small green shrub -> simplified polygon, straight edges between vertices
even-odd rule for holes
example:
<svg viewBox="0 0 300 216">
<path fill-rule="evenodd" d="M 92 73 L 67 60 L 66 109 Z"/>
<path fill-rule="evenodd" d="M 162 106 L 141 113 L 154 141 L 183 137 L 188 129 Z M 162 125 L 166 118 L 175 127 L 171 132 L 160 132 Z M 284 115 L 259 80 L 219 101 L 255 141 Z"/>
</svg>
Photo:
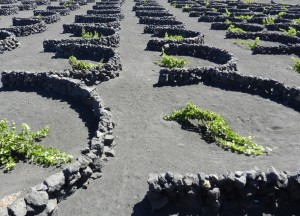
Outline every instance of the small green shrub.
<svg viewBox="0 0 300 216">
<path fill-rule="evenodd" d="M 162 67 L 166 67 L 171 69 L 174 68 L 182 68 L 188 65 L 189 63 L 186 59 L 182 58 L 177 58 L 170 56 L 166 54 L 165 53 L 163 49 L 162 52 L 162 60 L 160 61 L 155 61 L 154 63 Z"/>
<path fill-rule="evenodd" d="M 297 30 L 296 29 L 292 27 L 288 27 L 288 30 L 287 30 L 280 28 L 280 31 L 284 32 L 286 35 L 292 36 L 296 36 L 297 34 Z"/>
<path fill-rule="evenodd" d="M 220 114 L 198 108 L 198 107 L 190 102 L 188 102 L 185 108 L 179 109 L 181 110 L 174 111 L 169 115 L 164 116 L 164 119 L 167 120 L 177 121 L 183 123 L 190 123 L 190 120 L 197 120 L 200 126 L 204 128 L 205 137 L 207 137 L 211 140 L 216 142 L 217 144 L 226 149 L 230 149 L 235 151 L 241 153 L 248 155 L 260 155 L 265 152 L 265 148 L 252 142 L 250 137 L 243 137 L 237 134 L 231 130 L 229 126 L 221 116 Z"/>
<path fill-rule="evenodd" d="M 269 15 L 268 16 L 268 17 L 264 19 L 263 20 L 263 24 L 266 25 L 274 24 L 274 18 Z"/>
<path fill-rule="evenodd" d="M 300 73 L 300 59 L 295 57 L 292 57 L 292 59 L 295 63 L 293 67 L 294 71 L 298 73 Z"/>
<path fill-rule="evenodd" d="M 224 24 L 231 24 L 232 22 L 228 19 L 227 18 L 224 22 Z"/>
<path fill-rule="evenodd" d="M 225 8 L 225 15 L 229 17 L 231 14 L 228 10 L 229 9 Z"/>
<path fill-rule="evenodd" d="M 14 122 L 9 125 L 9 122 L 6 120 L 0 120 L 0 167 L 4 167 L 6 172 L 11 170 L 15 167 L 17 160 L 23 160 L 31 162 L 37 164 L 48 166 L 52 166 L 58 164 L 66 163 L 71 162 L 72 156 L 58 150 L 50 147 L 46 148 L 34 142 L 47 136 L 49 129 L 48 127 L 44 127 L 36 132 L 31 132 L 30 128 L 27 124 L 23 123 L 21 126 L 21 131 L 18 133 Z"/>
<path fill-rule="evenodd" d="M 282 18 L 284 14 L 285 16 L 286 12 L 280 12 L 276 15 L 278 19 L 279 18 Z"/>
<path fill-rule="evenodd" d="M 235 18 L 239 19 L 243 19 L 244 20 L 253 18 L 253 15 L 238 15 L 240 16 L 235 16 Z"/>
<path fill-rule="evenodd" d="M 211 8 L 212 11 L 217 12 L 217 9 L 215 8 Z"/>
<path fill-rule="evenodd" d="M 176 8 L 177 3 L 176 2 L 172 2 L 171 5 L 172 6 Z"/>
<path fill-rule="evenodd" d="M 234 25 L 230 25 L 227 30 L 230 32 L 237 33 L 245 33 L 245 31 L 244 30 L 240 28 L 236 28 Z"/>
<path fill-rule="evenodd" d="M 205 5 L 203 6 L 208 7 L 210 5 L 209 1 L 204 1 Z"/>
<path fill-rule="evenodd" d="M 191 7 L 191 5 L 186 4 L 181 8 L 184 9 L 190 9 Z"/>
<path fill-rule="evenodd" d="M 68 7 L 73 5 L 74 3 L 71 1 L 67 1 L 65 2 L 64 2 L 63 6 Z"/>
<path fill-rule="evenodd" d="M 169 40 L 175 41 L 180 40 L 184 39 L 183 38 L 183 36 L 179 35 L 168 35 L 168 33 L 165 33 L 164 39 Z"/>
<path fill-rule="evenodd" d="M 298 25 L 300 25 L 300 18 L 296 19 L 293 19 L 293 24 Z"/>
<path fill-rule="evenodd" d="M 91 32 L 86 32 L 84 28 L 82 28 L 82 30 L 81 37 L 85 39 L 99 39 L 99 34 L 96 32 L 94 32 L 94 34 Z"/>
<path fill-rule="evenodd" d="M 240 40 L 233 43 L 235 44 L 242 44 L 247 46 L 252 50 L 257 46 L 260 40 L 259 37 L 256 37 L 254 41 L 252 42 L 247 41 L 243 40 Z"/>
<path fill-rule="evenodd" d="M 249 4 L 253 3 L 253 0 L 242 0 L 245 4 Z"/>
<path fill-rule="evenodd" d="M 72 67 L 73 70 L 78 70 L 93 69 L 97 67 L 102 67 L 103 65 L 102 61 L 100 61 L 100 62 L 96 64 L 92 64 L 86 63 L 87 62 L 81 60 L 77 60 L 77 58 L 73 56 L 70 56 L 69 59 L 69 63 Z"/>
<path fill-rule="evenodd" d="M 42 20 L 43 16 L 40 14 L 39 14 L 35 16 L 34 17 L 40 20 Z"/>
</svg>

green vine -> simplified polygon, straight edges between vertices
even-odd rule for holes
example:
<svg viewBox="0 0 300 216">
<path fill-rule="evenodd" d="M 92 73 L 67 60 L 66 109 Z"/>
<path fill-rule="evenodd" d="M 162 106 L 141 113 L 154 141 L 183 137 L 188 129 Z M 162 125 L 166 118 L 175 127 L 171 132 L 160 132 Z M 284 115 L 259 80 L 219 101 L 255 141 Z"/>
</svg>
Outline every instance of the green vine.
<svg viewBox="0 0 300 216">
<path fill-rule="evenodd" d="M 188 102 L 186 107 L 176 111 L 174 111 L 169 115 L 164 116 L 164 119 L 167 120 L 177 121 L 183 123 L 190 123 L 190 120 L 198 120 L 199 124 L 205 129 L 205 136 L 216 142 L 220 146 L 226 149 L 230 149 L 235 151 L 241 153 L 248 155 L 260 155 L 264 153 L 266 149 L 262 146 L 256 144 L 251 141 L 251 137 L 243 137 L 237 134 L 231 130 L 229 126 L 221 116 L 220 114 L 198 108 L 198 107 L 190 102 Z"/>
<path fill-rule="evenodd" d="M 90 64 L 82 60 L 76 60 L 78 59 L 74 56 L 70 56 L 69 59 L 69 63 L 72 67 L 73 70 L 78 70 L 93 69 L 98 67 L 102 67 L 103 65 L 102 61 L 98 62 L 100 63 L 94 64 Z"/>
<path fill-rule="evenodd" d="M 235 16 L 235 18 L 240 19 L 246 20 L 249 19 L 253 18 L 253 15 L 238 15 L 240 16 Z"/>
<path fill-rule="evenodd" d="M 280 31 L 284 32 L 286 35 L 292 36 L 296 36 L 297 34 L 297 30 L 296 29 L 292 27 L 288 27 L 288 30 L 287 30 L 280 28 Z"/>
<path fill-rule="evenodd" d="M 300 25 L 300 18 L 296 19 L 293 19 L 293 24 L 298 25 Z"/>
<path fill-rule="evenodd" d="M 292 59 L 295 63 L 293 67 L 294 71 L 298 73 L 300 73 L 300 59 L 295 57 L 292 57 Z"/>
<path fill-rule="evenodd" d="M 275 22 L 274 18 L 272 16 L 268 15 L 269 16 L 264 19 L 263 20 L 263 25 L 268 25 L 276 23 Z"/>
<path fill-rule="evenodd" d="M 100 38 L 98 33 L 94 31 L 94 35 L 92 32 L 86 32 L 84 28 L 82 28 L 82 30 L 81 37 L 85 39 L 99 39 Z"/>
<path fill-rule="evenodd" d="M 30 128 L 26 123 L 21 124 L 21 131 L 18 133 L 14 122 L 9 125 L 7 120 L 0 120 L 0 167 L 5 167 L 5 171 L 9 171 L 14 168 L 18 160 L 24 160 L 29 161 L 34 163 L 48 166 L 52 166 L 58 164 L 66 163 L 71 162 L 72 156 L 58 150 L 50 147 L 46 148 L 34 142 L 46 137 L 49 131 L 48 127 L 44 127 L 36 132 L 31 132 Z"/>
<path fill-rule="evenodd" d="M 168 35 L 168 34 L 166 31 L 164 38 L 164 39 L 173 41 L 182 40 L 183 38 L 183 36 L 179 35 Z"/>
<path fill-rule="evenodd" d="M 245 33 L 245 31 L 243 29 L 235 27 L 234 25 L 230 25 L 227 30 L 230 32 L 235 33 Z"/>
<path fill-rule="evenodd" d="M 160 61 L 155 61 L 154 63 L 162 67 L 166 67 L 171 69 L 174 68 L 182 68 L 188 65 L 189 63 L 186 59 L 182 58 L 177 58 L 170 56 L 166 54 L 165 53 L 163 48 L 162 51 L 162 60 Z"/>
</svg>

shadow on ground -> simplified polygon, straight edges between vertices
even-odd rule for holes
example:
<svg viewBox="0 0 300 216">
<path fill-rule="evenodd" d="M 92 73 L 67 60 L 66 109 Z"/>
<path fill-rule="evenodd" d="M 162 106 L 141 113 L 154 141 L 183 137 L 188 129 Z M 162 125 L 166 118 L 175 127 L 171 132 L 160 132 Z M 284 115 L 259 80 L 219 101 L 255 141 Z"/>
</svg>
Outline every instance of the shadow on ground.
<svg viewBox="0 0 300 216">
<path fill-rule="evenodd" d="M 183 201 L 178 202 L 169 204 L 165 207 L 159 210 L 152 212 L 150 203 L 145 196 L 142 201 L 138 203 L 134 206 L 132 216 L 142 216 L 140 215 L 147 216 L 218 216 L 216 215 L 223 216 L 265 216 L 269 215 L 276 216 L 295 216 L 300 215 L 300 209 L 298 204 L 291 205 L 287 206 L 282 206 L 277 209 L 276 210 L 272 208 L 264 210 L 262 209 L 254 208 L 246 210 L 240 208 L 236 208 L 228 210 L 222 210 L 220 214 L 209 212 L 205 209 L 197 208 L 184 208 L 183 205 L 187 204 Z"/>
<path fill-rule="evenodd" d="M 0 93 L 2 92 L 6 92 L 17 91 L 31 93 L 33 92 L 38 94 L 38 95 L 48 99 L 55 100 L 63 101 L 68 103 L 70 106 L 69 108 L 74 110 L 75 111 L 79 114 L 79 118 L 84 122 L 85 126 L 88 130 L 88 136 L 90 140 L 94 135 L 94 133 L 97 129 L 98 125 L 97 120 L 93 115 L 93 114 L 92 110 L 83 103 L 78 100 L 73 99 L 69 97 L 58 94 L 53 93 L 41 90 L 37 90 L 19 89 L 17 90 L 13 89 L 13 90 L 5 88 L 6 87 L 1 87 L 0 89 Z"/>
</svg>

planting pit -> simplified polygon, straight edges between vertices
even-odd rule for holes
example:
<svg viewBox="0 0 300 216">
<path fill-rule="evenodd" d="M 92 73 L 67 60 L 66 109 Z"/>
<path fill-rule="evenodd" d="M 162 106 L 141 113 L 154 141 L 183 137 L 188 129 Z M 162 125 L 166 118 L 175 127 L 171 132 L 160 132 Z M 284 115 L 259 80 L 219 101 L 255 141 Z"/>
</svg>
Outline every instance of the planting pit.
<svg viewBox="0 0 300 216">
<path fill-rule="evenodd" d="M 10 51 L 16 48 L 20 45 L 18 40 L 13 33 L 4 30 L 0 30 L 0 54 L 2 54 L 6 51 Z"/>
<path fill-rule="evenodd" d="M 49 125 L 49 132 L 48 136 L 38 143 L 47 147 L 53 147 L 65 152 L 74 156 L 73 162 L 74 161 L 82 148 L 84 147 L 84 143 L 87 143 L 89 138 L 89 132 L 87 127 L 94 127 L 91 114 L 89 117 L 88 111 L 77 103 L 69 103 L 61 99 L 50 94 L 30 92 L 6 91 L 2 89 L 0 92 L 0 97 L 3 104 L 0 119 L 5 119 L 15 122 L 18 129 L 22 123 L 27 123 L 31 128 L 33 132 L 45 126 Z M 7 195 L 20 191 L 24 192 L 29 188 L 43 181 L 43 179 L 62 170 L 63 169 L 54 167 L 44 168 L 38 165 L 30 164 L 27 162 L 19 161 L 12 172 L 5 174 L 1 172 L 0 176 L 1 188 L 0 197 L 2 198 Z M 64 164 L 62 167 L 68 166 L 68 164 Z"/>
<path fill-rule="evenodd" d="M 13 20 L 13 26 L 11 27 L 4 28 L 0 28 L 0 30 L 5 30 L 14 33 L 17 37 L 21 37 L 28 36 L 32 34 L 37 34 L 46 31 L 46 25 L 44 21 L 33 18 L 18 18 L 14 17 Z"/>
</svg>

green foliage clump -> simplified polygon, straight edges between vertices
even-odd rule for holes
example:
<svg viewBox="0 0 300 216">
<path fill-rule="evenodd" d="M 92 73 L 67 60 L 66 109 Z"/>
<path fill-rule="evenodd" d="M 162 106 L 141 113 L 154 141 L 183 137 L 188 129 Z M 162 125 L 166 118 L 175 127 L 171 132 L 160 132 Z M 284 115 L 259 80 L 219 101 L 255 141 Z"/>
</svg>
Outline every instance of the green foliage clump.
<svg viewBox="0 0 300 216">
<path fill-rule="evenodd" d="M 278 19 L 279 18 L 282 18 L 284 14 L 285 16 L 286 12 L 280 12 L 276 15 Z"/>
<path fill-rule="evenodd" d="M 65 2 L 64 2 L 63 6 L 68 7 L 73 5 L 74 3 L 71 1 L 67 1 Z"/>
<path fill-rule="evenodd" d="M 169 40 L 175 41 L 180 40 L 184 39 L 183 38 L 183 36 L 179 35 L 168 35 L 168 34 L 166 31 L 164 38 L 164 39 Z"/>
<path fill-rule="evenodd" d="M 243 19 L 244 20 L 253 18 L 253 15 L 238 15 L 240 16 L 235 16 L 235 18 L 239 19 Z"/>
<path fill-rule="evenodd" d="M 40 14 L 39 14 L 35 16 L 34 17 L 40 20 L 42 20 L 43 16 Z"/>
<path fill-rule="evenodd" d="M 34 142 L 46 137 L 49 131 L 48 127 L 44 127 L 36 132 L 31 132 L 30 128 L 27 124 L 23 123 L 21 126 L 21 131 L 18 133 L 14 122 L 9 126 L 7 120 L 0 120 L 0 167 L 5 167 L 5 171 L 9 171 L 14 168 L 18 160 L 24 160 L 43 165 L 48 166 L 52 166 L 58 164 L 66 163 L 71 162 L 72 156 L 58 150 L 50 147 L 46 148 Z"/>
<path fill-rule="evenodd" d="M 210 5 L 209 1 L 208 0 L 203 2 L 206 4 L 203 6 L 208 7 Z"/>
<path fill-rule="evenodd" d="M 297 34 L 297 30 L 296 29 L 292 27 L 288 27 L 288 30 L 287 30 L 280 28 L 280 31 L 284 32 L 286 35 L 292 36 L 296 36 Z"/>
<path fill-rule="evenodd" d="M 246 4 L 250 4 L 254 1 L 252 0 L 244 0 L 242 1 Z"/>
<path fill-rule="evenodd" d="M 166 54 L 165 53 L 163 49 L 162 52 L 162 60 L 160 61 L 155 61 L 154 63 L 162 67 L 166 67 L 171 69 L 174 68 L 182 68 L 188 65 L 189 63 L 186 59 L 182 58 L 177 58 L 170 56 Z"/>
<path fill-rule="evenodd" d="M 229 17 L 231 14 L 228 10 L 229 9 L 225 8 L 225 15 Z"/>
<path fill-rule="evenodd" d="M 300 59 L 295 57 L 292 57 L 292 59 L 295 63 L 293 67 L 294 71 L 298 73 L 300 73 Z"/>
<path fill-rule="evenodd" d="M 184 9 L 190 9 L 191 7 L 191 5 L 187 4 L 186 4 L 181 8 Z"/>
<path fill-rule="evenodd" d="M 300 25 L 300 18 L 296 19 L 293 19 L 293 24 L 298 25 Z"/>
<path fill-rule="evenodd" d="M 224 24 L 231 24 L 232 22 L 228 19 L 227 18 L 224 22 Z"/>
<path fill-rule="evenodd" d="M 239 44 L 239 43 L 247 46 L 252 50 L 257 46 L 260 40 L 259 36 L 258 38 L 257 36 L 253 42 L 242 40 L 240 40 L 233 43 L 235 44 Z"/>
<path fill-rule="evenodd" d="M 266 25 L 274 24 L 274 18 L 272 16 L 268 15 L 269 16 L 264 19 L 263 20 L 263 24 Z"/>
<path fill-rule="evenodd" d="M 91 32 L 86 32 L 84 28 L 82 28 L 82 30 L 81 37 L 85 39 L 99 39 L 99 34 L 96 32 L 94 32 L 94 34 Z"/>
<path fill-rule="evenodd" d="M 240 28 L 236 28 L 234 25 L 230 25 L 227 30 L 230 32 L 237 33 L 245 33 L 245 31 L 244 30 Z"/>
<path fill-rule="evenodd" d="M 176 2 L 172 2 L 171 5 L 172 6 L 176 8 L 177 3 Z"/>
<path fill-rule="evenodd" d="M 97 67 L 102 67 L 103 65 L 102 61 L 98 62 L 100 63 L 94 64 L 90 64 L 82 60 L 76 60 L 78 59 L 74 56 L 70 56 L 69 59 L 69 63 L 72 67 L 73 70 L 78 70 L 93 69 Z"/>
<path fill-rule="evenodd" d="M 220 114 L 198 108 L 198 107 L 190 102 L 188 102 L 186 107 L 176 111 L 174 111 L 169 115 L 164 116 L 164 119 L 167 120 L 177 121 L 183 123 L 190 123 L 190 120 L 195 120 L 199 121 L 199 125 L 203 127 L 205 131 L 205 136 L 214 141 L 223 148 L 228 149 L 234 150 L 234 151 L 248 155 L 260 155 L 264 153 L 266 149 L 262 146 L 256 144 L 251 141 L 251 137 L 243 137 L 237 134 L 231 130 L 229 126 L 221 116 Z"/>
</svg>

